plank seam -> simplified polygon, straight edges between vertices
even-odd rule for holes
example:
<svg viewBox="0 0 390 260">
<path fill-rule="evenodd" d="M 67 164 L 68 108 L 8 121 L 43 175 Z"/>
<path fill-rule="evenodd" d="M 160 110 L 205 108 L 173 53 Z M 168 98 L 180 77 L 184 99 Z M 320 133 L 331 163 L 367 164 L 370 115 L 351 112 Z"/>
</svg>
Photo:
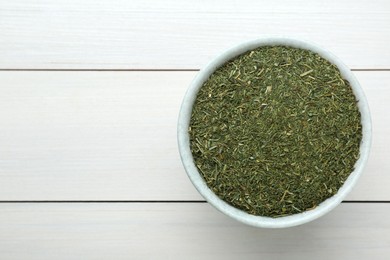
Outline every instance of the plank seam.
<svg viewBox="0 0 390 260">
<path fill-rule="evenodd" d="M 204 200 L 2 200 L 1 199 L 0 204 L 13 203 L 208 203 Z M 390 201 L 384 200 L 344 200 L 346 201 L 342 201 L 342 203 L 390 203 Z"/>
<path fill-rule="evenodd" d="M 63 71 L 66 72 L 100 72 L 98 71 L 107 72 L 117 72 L 122 72 L 120 71 L 127 72 L 196 72 L 200 70 L 201 69 L 0 69 L 0 71 L 43 71 L 52 72 L 50 71 L 59 72 Z M 351 71 L 390 71 L 390 69 L 385 68 L 383 69 L 373 69 L 367 68 L 369 69 L 351 69 Z"/>
</svg>

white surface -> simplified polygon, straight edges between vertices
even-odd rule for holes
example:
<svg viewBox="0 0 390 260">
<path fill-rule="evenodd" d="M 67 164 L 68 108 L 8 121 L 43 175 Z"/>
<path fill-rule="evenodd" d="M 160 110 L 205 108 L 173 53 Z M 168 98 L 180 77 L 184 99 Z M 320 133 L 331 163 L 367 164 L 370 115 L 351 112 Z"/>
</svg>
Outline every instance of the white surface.
<svg viewBox="0 0 390 260">
<path fill-rule="evenodd" d="M 387 259 L 390 254 L 390 222 L 382 215 L 390 215 L 390 207 L 385 204 L 342 204 L 333 211 L 322 218 L 302 226 L 285 229 L 258 229 L 250 227 L 228 218 L 207 204 L 163 204 L 28 204 L 0 205 L 0 251 L 1 259 L 27 259 L 31 260 L 52 259 L 188 259 L 315 259 L 321 260 L 338 259 Z"/>
<path fill-rule="evenodd" d="M 351 68 L 390 68 L 390 52 L 388 48 L 390 37 L 390 0 L 361 0 L 321 1 L 291 0 L 287 3 L 283 0 L 235 0 L 227 2 L 223 0 L 212 1 L 140 0 L 101 0 L 97 2 L 93 0 L 58 0 L 54 1 L 40 0 L 1 0 L 0 5 L 0 68 L 35 68 L 51 69 L 55 68 L 114 69 L 190 69 L 199 68 L 209 61 L 217 53 L 241 42 L 257 38 L 266 34 L 287 34 L 317 42 L 331 50 Z"/>
<path fill-rule="evenodd" d="M 0 76 L 0 200 L 197 200 L 201 198 L 189 181 L 180 162 L 176 141 L 176 122 L 181 99 L 196 72 L 153 72 L 1 71 Z M 314 41 L 332 51 L 353 69 L 390 69 L 390 2 L 386 0 L 294 1 L 192 1 L 60 0 L 54 1 L 0 0 L 0 69 L 198 69 L 221 51 L 240 42 L 268 34 L 286 34 Z M 158 258 L 247 259 L 385 259 L 389 259 L 389 204 L 365 203 L 344 204 L 319 220 L 300 227 L 275 232 L 250 228 L 230 220 L 206 204 L 189 203 L 168 205 L 160 203 L 128 203 L 121 206 L 112 203 L 0 204 L 0 259 L 154 259 Z M 373 145 L 367 168 L 347 200 L 390 200 L 389 119 L 390 71 L 355 71 L 369 100 L 373 122 Z"/>
<path fill-rule="evenodd" d="M 13 72 L 0 72 L 0 200 L 197 200 L 202 199 L 190 182 L 181 164 L 177 147 L 176 134 L 177 119 L 181 102 L 185 92 L 197 72 Z M 366 169 L 356 187 L 346 199 L 351 200 L 387 200 L 390 196 L 390 164 L 388 150 L 390 143 L 387 133 L 390 123 L 386 107 L 390 96 L 390 72 L 355 72 L 367 95 L 372 113 L 373 125 L 373 143 L 371 155 Z"/>
<path fill-rule="evenodd" d="M 190 179 L 201 195 L 212 205 L 225 214 L 237 220 L 252 226 L 268 228 L 284 228 L 303 224 L 309 222 L 322 216 L 334 209 L 350 192 L 357 182 L 363 171 L 368 159 L 371 146 L 372 134 L 371 118 L 368 103 L 365 95 L 359 83 L 354 75 L 346 65 L 337 57 L 327 50 L 313 43 L 297 39 L 282 37 L 265 37 L 242 43 L 232 48 L 227 50 L 212 60 L 198 74 L 189 87 L 184 97 L 179 115 L 178 126 L 178 140 L 179 150 L 183 164 Z M 274 46 L 279 45 L 286 46 L 308 50 L 318 54 L 328 61 L 337 66 L 343 78 L 347 80 L 350 84 L 358 104 L 357 105 L 361 115 L 362 133 L 362 138 L 359 149 L 360 151 L 360 156 L 348 178 L 336 194 L 322 202 L 314 209 L 304 212 L 284 217 L 274 218 L 259 216 L 255 216 L 230 205 L 216 195 L 207 185 L 197 168 L 194 162 L 190 147 L 189 129 L 193 105 L 200 89 L 207 80 L 219 67 L 238 56 L 260 47 L 267 46 Z"/>
</svg>

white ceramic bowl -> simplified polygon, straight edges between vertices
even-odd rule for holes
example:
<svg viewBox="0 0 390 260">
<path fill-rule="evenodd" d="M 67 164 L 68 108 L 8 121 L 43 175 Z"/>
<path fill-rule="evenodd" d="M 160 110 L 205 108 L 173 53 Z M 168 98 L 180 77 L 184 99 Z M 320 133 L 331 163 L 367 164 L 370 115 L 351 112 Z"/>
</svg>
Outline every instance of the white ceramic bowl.
<svg viewBox="0 0 390 260">
<path fill-rule="evenodd" d="M 178 125 L 178 144 L 182 162 L 187 173 L 193 184 L 202 196 L 212 205 L 220 211 L 233 218 L 246 224 L 258 227 L 271 228 L 280 228 L 294 226 L 309 222 L 324 215 L 340 204 L 356 183 L 361 174 L 368 159 L 371 141 L 371 121 L 369 109 L 367 101 L 363 91 L 359 83 L 348 67 L 338 58 L 328 51 L 312 43 L 305 41 L 283 37 L 269 37 L 259 39 L 241 44 L 224 52 L 209 63 L 206 67 L 201 70 L 191 84 L 185 95 L 180 111 Z M 271 46 L 274 45 L 281 45 L 295 47 L 313 51 L 337 66 L 344 78 L 349 81 L 358 102 L 357 104 L 361 114 L 363 136 L 360 146 L 360 156 L 355 165 L 355 169 L 350 175 L 344 184 L 335 195 L 320 203 L 315 209 L 308 211 L 284 217 L 276 218 L 257 216 L 249 214 L 228 204 L 211 191 L 198 171 L 195 165 L 191 151 L 188 131 L 193 105 L 199 90 L 203 84 L 216 69 L 233 58 L 248 51 L 261 46 Z"/>
</svg>

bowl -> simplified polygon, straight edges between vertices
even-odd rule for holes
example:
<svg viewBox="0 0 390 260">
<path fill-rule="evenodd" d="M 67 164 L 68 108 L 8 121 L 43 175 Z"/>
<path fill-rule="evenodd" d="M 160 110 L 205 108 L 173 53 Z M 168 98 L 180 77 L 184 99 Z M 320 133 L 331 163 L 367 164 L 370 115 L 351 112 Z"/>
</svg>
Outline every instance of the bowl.
<svg viewBox="0 0 390 260">
<path fill-rule="evenodd" d="M 364 93 L 358 81 L 348 67 L 338 58 L 330 52 L 315 44 L 307 41 L 284 37 L 269 37 L 258 39 L 240 44 L 224 52 L 215 58 L 199 72 L 190 85 L 184 97 L 179 115 L 177 134 L 179 151 L 183 165 L 188 176 L 195 187 L 198 191 L 207 201 L 207 202 L 226 215 L 243 223 L 257 227 L 268 228 L 284 228 L 304 224 L 320 217 L 329 212 L 342 202 L 342 201 L 353 188 L 361 174 L 368 159 L 371 142 L 371 120 L 368 103 Z M 190 142 L 188 130 L 192 112 L 192 108 L 197 96 L 198 91 L 213 72 L 228 61 L 246 52 L 262 46 L 276 46 L 287 46 L 309 50 L 318 54 L 330 62 L 337 66 L 343 78 L 349 81 L 356 99 L 358 100 L 357 105 L 361 114 L 362 134 L 362 139 L 360 145 L 360 158 L 356 161 L 354 170 L 349 176 L 343 185 L 336 194 L 322 202 L 315 208 L 311 210 L 287 216 L 276 218 L 252 215 L 245 212 L 232 206 L 221 199 L 209 188 L 195 166 L 193 157 L 190 148 Z"/>
</svg>

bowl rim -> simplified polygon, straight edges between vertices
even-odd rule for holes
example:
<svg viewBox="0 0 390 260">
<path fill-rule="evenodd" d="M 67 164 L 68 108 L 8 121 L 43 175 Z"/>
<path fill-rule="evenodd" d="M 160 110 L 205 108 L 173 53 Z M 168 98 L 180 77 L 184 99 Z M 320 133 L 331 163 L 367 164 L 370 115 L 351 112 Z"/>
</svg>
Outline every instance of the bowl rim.
<svg viewBox="0 0 390 260">
<path fill-rule="evenodd" d="M 329 212 L 341 203 L 341 202 L 352 189 L 361 175 L 368 158 L 371 145 L 372 133 L 371 117 L 367 100 L 362 88 L 358 81 L 351 71 L 342 61 L 329 51 L 309 41 L 289 37 L 279 36 L 273 36 L 269 37 L 264 37 L 242 43 L 225 51 L 213 59 L 203 68 L 199 72 L 191 83 L 183 99 L 179 115 L 177 129 L 177 135 L 179 151 L 182 163 L 188 176 L 195 187 L 198 191 L 210 204 L 223 213 L 241 222 L 255 227 L 272 228 L 284 228 L 303 224 L 309 222 L 322 216 Z M 311 210 L 283 217 L 276 218 L 252 215 L 242 210 L 236 208 L 219 198 L 207 185 L 195 166 L 192 154 L 190 148 L 188 129 L 190 123 L 192 108 L 199 90 L 203 84 L 215 70 L 228 61 L 248 51 L 262 46 L 287 46 L 309 50 L 315 52 L 338 67 L 343 78 L 349 81 L 356 99 L 358 100 L 357 104 L 361 114 L 362 132 L 362 140 L 360 144 L 360 158 L 356 161 L 354 171 L 352 172 L 336 194 L 322 202 L 315 208 Z"/>
</svg>

